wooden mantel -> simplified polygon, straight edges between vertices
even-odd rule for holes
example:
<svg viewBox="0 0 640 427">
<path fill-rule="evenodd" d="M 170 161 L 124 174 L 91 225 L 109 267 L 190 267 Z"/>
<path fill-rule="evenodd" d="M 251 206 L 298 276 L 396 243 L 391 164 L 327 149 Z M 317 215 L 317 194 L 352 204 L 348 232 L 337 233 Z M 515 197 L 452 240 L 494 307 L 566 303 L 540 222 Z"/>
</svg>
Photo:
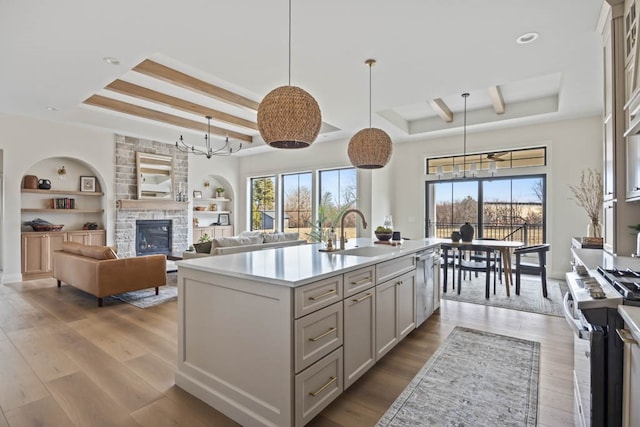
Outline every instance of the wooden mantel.
<svg viewBox="0 0 640 427">
<path fill-rule="evenodd" d="M 181 210 L 188 208 L 188 202 L 181 202 L 170 200 L 153 200 L 145 199 L 141 200 L 133 199 L 121 199 L 116 201 L 116 206 L 118 209 L 133 210 Z"/>
</svg>

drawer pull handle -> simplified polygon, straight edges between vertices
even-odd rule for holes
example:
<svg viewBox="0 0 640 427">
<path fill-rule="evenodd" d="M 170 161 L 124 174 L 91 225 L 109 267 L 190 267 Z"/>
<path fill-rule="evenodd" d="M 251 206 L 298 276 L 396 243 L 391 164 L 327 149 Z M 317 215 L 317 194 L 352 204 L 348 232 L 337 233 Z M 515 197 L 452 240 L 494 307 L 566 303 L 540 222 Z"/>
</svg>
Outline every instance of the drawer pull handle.
<svg viewBox="0 0 640 427">
<path fill-rule="evenodd" d="M 368 298 L 372 297 L 372 293 L 367 293 L 367 294 L 359 298 L 351 300 L 353 301 L 351 302 L 358 303 Z"/>
<path fill-rule="evenodd" d="M 353 282 L 352 280 L 351 284 L 357 286 L 370 282 L 371 282 L 371 278 L 368 277 L 359 281 Z"/>
<path fill-rule="evenodd" d="M 625 329 L 616 329 L 616 331 L 618 335 L 624 344 L 637 344 L 637 342 L 629 331 Z"/>
<path fill-rule="evenodd" d="M 335 376 L 331 376 L 328 382 L 316 391 L 314 392 L 309 392 L 309 396 L 310 395 L 314 397 L 321 393 L 323 391 L 337 380 L 337 377 Z"/>
<path fill-rule="evenodd" d="M 322 294 L 315 296 L 309 297 L 309 299 L 315 301 L 329 296 L 337 293 L 337 291 L 336 289 L 332 289 Z"/>
<path fill-rule="evenodd" d="M 337 331 L 337 329 L 336 327 L 332 327 L 327 331 L 318 336 L 313 338 L 309 338 L 309 341 L 315 342 L 336 331 Z"/>
</svg>

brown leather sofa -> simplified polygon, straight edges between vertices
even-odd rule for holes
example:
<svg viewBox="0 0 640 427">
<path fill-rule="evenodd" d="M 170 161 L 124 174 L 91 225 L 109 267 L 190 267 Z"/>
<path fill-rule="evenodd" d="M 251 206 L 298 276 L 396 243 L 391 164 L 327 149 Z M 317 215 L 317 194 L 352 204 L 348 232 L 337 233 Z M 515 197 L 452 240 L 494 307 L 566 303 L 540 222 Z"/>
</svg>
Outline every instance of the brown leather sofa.
<svg viewBox="0 0 640 427">
<path fill-rule="evenodd" d="M 53 252 L 53 277 L 57 279 L 58 288 L 64 282 L 93 295 L 98 298 L 98 306 L 102 306 L 104 297 L 132 291 L 155 287 L 157 295 L 159 286 L 166 285 L 166 259 L 165 255 L 160 254 L 118 259 L 112 248 L 107 246 L 99 246 L 85 245 L 73 242 L 63 242 L 61 250 Z"/>
</svg>

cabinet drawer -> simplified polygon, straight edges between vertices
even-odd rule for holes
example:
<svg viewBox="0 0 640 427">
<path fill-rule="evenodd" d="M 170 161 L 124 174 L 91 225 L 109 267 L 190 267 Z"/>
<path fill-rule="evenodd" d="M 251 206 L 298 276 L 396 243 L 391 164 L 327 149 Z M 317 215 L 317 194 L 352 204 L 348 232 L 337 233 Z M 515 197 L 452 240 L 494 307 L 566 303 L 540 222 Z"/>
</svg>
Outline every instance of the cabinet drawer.
<svg viewBox="0 0 640 427">
<path fill-rule="evenodd" d="M 375 284 L 375 278 L 374 274 L 375 268 L 374 266 L 370 266 L 347 273 L 344 274 L 344 294 L 345 298 L 354 295 L 371 287 Z"/>
<path fill-rule="evenodd" d="M 343 280 L 342 275 L 340 275 L 315 282 L 295 289 L 295 317 L 298 318 L 342 300 L 343 296 Z"/>
<path fill-rule="evenodd" d="M 343 311 L 341 303 L 337 303 L 294 321 L 295 323 L 294 329 L 295 337 L 295 372 L 299 372 L 329 353 L 339 347 L 343 344 Z"/>
<path fill-rule="evenodd" d="M 302 426 L 308 422 L 338 396 L 343 392 L 343 356 L 342 347 L 335 351 L 301 373 L 295 376 L 295 426 Z"/>
<path fill-rule="evenodd" d="M 382 283 L 392 278 L 415 269 L 416 267 L 415 254 L 402 257 L 383 262 L 376 265 L 376 284 Z"/>
</svg>

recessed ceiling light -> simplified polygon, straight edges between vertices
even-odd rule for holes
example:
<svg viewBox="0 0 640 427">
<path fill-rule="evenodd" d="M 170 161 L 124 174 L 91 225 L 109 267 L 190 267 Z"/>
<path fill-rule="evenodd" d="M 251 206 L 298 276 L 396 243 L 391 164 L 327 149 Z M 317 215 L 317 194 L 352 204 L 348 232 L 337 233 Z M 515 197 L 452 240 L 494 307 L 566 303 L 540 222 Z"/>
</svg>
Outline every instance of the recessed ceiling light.
<svg viewBox="0 0 640 427">
<path fill-rule="evenodd" d="M 52 106 L 48 106 L 47 109 L 49 111 L 53 112 L 58 110 L 57 108 Z"/>
<path fill-rule="evenodd" d="M 520 35 L 516 40 L 518 44 L 525 44 L 530 43 L 536 40 L 539 36 L 539 34 L 535 32 L 531 32 Z"/>
<path fill-rule="evenodd" d="M 105 57 L 104 56 L 103 61 L 111 65 L 119 65 L 120 63 L 120 62 L 117 58 L 111 57 Z"/>
</svg>

